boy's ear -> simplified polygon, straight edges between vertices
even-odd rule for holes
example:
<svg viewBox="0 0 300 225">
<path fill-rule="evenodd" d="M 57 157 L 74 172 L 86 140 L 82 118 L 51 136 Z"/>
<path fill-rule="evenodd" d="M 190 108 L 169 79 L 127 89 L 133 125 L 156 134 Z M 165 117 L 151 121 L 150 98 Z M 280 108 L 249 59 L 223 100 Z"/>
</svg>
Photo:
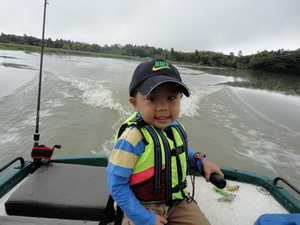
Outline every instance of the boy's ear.
<svg viewBox="0 0 300 225">
<path fill-rule="evenodd" d="M 130 97 L 129 100 L 130 104 L 131 103 L 135 110 L 136 111 L 138 112 L 138 110 L 136 98 L 132 97 Z"/>
</svg>

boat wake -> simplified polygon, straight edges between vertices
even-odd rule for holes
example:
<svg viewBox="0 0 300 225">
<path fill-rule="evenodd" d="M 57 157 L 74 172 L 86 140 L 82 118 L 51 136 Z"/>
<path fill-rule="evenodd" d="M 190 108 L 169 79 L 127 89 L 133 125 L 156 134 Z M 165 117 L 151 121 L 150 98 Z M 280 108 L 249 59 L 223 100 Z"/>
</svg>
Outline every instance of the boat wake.
<svg viewBox="0 0 300 225">
<path fill-rule="evenodd" d="M 75 88 L 81 91 L 81 95 L 79 96 L 84 104 L 94 107 L 99 107 L 103 109 L 108 109 L 117 111 L 122 113 L 127 114 L 123 107 L 120 103 L 114 101 L 114 99 L 112 91 L 99 81 L 92 80 L 87 78 L 80 78 L 72 76 L 67 75 L 55 74 L 61 82 L 62 81 L 63 81 L 70 84 Z"/>
</svg>

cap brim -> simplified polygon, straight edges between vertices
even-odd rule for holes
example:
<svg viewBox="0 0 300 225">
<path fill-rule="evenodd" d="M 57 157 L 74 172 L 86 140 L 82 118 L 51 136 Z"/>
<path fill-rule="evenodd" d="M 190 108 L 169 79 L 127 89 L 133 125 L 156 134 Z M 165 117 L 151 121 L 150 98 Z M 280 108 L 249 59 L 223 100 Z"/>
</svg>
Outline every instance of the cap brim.
<svg viewBox="0 0 300 225">
<path fill-rule="evenodd" d="M 175 83 L 179 85 L 180 85 L 182 93 L 188 97 L 190 96 L 190 93 L 188 87 L 177 79 L 174 78 L 169 76 L 161 75 L 159 76 L 154 76 L 150 77 L 143 82 L 138 88 L 137 90 L 143 95 L 145 96 L 150 94 L 156 87 L 164 83 L 171 82 Z"/>
</svg>

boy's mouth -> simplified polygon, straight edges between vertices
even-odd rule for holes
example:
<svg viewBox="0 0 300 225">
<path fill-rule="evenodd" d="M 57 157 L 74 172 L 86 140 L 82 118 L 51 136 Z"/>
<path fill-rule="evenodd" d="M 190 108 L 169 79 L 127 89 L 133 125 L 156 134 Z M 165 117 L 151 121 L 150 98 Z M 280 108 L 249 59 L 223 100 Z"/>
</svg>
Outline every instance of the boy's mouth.
<svg viewBox="0 0 300 225">
<path fill-rule="evenodd" d="M 161 120 L 160 121 L 166 120 L 170 118 L 170 116 L 159 116 L 157 117 L 153 117 L 157 120 Z"/>
</svg>

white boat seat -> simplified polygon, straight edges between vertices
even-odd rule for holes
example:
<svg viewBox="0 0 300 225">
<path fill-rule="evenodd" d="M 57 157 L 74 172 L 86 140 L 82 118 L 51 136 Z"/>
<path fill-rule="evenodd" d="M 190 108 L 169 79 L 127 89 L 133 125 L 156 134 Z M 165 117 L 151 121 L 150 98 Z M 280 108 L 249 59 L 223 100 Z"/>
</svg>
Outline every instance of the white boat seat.
<svg viewBox="0 0 300 225">
<path fill-rule="evenodd" d="M 25 181 L 9 198 L 5 204 L 6 214 L 11 215 L 53 218 L 81 220 L 100 221 L 100 220 L 105 209 L 109 194 L 107 189 L 105 176 L 106 172 L 106 167 L 100 167 L 57 163 L 51 163 L 42 166 Z"/>
</svg>

